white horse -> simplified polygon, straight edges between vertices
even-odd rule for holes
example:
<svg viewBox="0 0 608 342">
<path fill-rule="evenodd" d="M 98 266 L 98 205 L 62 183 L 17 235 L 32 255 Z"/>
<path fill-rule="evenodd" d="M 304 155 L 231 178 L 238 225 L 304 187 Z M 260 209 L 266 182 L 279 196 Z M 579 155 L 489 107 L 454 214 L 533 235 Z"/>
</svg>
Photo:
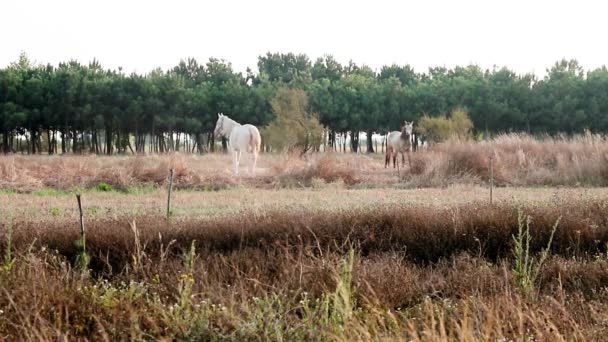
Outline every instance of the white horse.
<svg viewBox="0 0 608 342">
<path fill-rule="evenodd" d="M 393 160 L 393 167 L 397 166 L 396 165 L 396 158 L 399 153 L 401 153 L 402 159 L 402 165 L 405 165 L 404 153 L 411 151 L 412 141 L 411 143 L 413 128 L 413 122 L 409 122 L 405 121 L 405 123 L 401 131 L 392 131 L 387 135 L 386 146 L 385 165 L 385 169 L 390 163 L 391 156 Z"/>
<path fill-rule="evenodd" d="M 239 170 L 239 166 L 241 154 L 243 151 L 252 153 L 253 157 L 253 162 L 251 172 L 255 174 L 258 153 L 260 149 L 261 139 L 260 133 L 256 127 L 250 124 L 241 125 L 227 116 L 219 112 L 214 133 L 215 136 L 222 136 L 229 139 L 229 146 L 233 156 L 234 173 L 238 176 Z"/>
</svg>

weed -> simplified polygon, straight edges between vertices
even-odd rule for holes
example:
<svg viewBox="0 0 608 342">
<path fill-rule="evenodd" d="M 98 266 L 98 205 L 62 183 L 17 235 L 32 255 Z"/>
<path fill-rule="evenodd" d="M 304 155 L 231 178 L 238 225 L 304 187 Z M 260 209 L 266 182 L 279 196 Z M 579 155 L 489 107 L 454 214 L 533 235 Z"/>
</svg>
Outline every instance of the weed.
<svg viewBox="0 0 608 342">
<path fill-rule="evenodd" d="M 16 193 L 16 191 L 14 189 L 10 188 L 0 188 L 0 195 L 11 195 Z"/>
<path fill-rule="evenodd" d="M 88 271 L 91 258 L 86 249 L 86 236 L 84 235 L 76 241 L 75 244 L 78 250 L 78 255 L 77 253 L 75 264 L 76 268 L 84 272 Z"/>
<path fill-rule="evenodd" d="M 59 217 L 61 213 L 61 212 L 60 208 L 56 207 L 52 207 L 50 208 L 49 209 L 49 213 L 54 217 Z"/>
<path fill-rule="evenodd" d="M 102 182 L 95 187 L 96 191 L 107 192 L 115 191 L 114 187 L 106 183 Z"/>
<path fill-rule="evenodd" d="M 537 261 L 530 253 L 530 243 L 532 238 L 530 232 L 531 217 L 523 214 L 520 209 L 518 213 L 518 232 L 517 236 L 513 236 L 514 245 L 513 250 L 514 261 L 513 272 L 516 282 L 520 289 L 526 293 L 531 293 L 535 287 L 536 282 L 542 267 L 549 253 L 555 232 L 559 224 L 560 218 L 554 223 L 546 248 L 541 250 L 539 259 Z"/>
<path fill-rule="evenodd" d="M 12 253 L 13 246 L 12 245 L 12 225 L 9 221 L 5 229 L 5 234 L 6 243 L 2 266 L 1 264 L 0 270 L 7 273 L 11 271 L 12 268 L 15 261 L 14 257 Z"/>
<path fill-rule="evenodd" d="M 341 326 L 351 318 L 355 304 L 352 293 L 352 276 L 355 257 L 354 249 L 351 247 L 348 252 L 346 257 L 341 261 L 342 265 L 341 269 L 337 277 L 337 283 L 335 291 L 333 295 L 332 309 L 329 315 L 331 321 Z"/>
</svg>

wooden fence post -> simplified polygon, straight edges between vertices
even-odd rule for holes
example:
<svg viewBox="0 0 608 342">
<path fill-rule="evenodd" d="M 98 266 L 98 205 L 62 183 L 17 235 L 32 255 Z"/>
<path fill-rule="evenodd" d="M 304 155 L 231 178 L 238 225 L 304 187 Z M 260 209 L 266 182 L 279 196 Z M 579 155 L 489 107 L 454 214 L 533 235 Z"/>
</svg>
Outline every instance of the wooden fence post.
<svg viewBox="0 0 608 342">
<path fill-rule="evenodd" d="M 490 205 L 494 204 L 493 203 L 493 182 L 494 184 L 493 175 L 493 156 L 490 156 L 489 162 L 490 172 Z"/>
<path fill-rule="evenodd" d="M 172 185 L 173 181 L 174 169 L 170 169 L 170 180 L 168 192 L 167 207 L 167 220 L 171 219 L 170 218 L 170 211 L 171 199 Z"/>
<path fill-rule="evenodd" d="M 83 214 L 81 202 L 81 194 L 76 194 L 80 218 L 80 224 L 81 236 L 82 246 L 83 252 L 86 252 L 85 239 L 85 229 L 83 219 Z"/>
</svg>

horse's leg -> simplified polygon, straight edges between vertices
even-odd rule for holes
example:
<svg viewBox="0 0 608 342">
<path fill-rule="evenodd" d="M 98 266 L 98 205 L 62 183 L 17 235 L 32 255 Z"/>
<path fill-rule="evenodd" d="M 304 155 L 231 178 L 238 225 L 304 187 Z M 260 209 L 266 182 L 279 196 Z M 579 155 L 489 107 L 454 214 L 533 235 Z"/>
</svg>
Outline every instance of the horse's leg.
<svg viewBox="0 0 608 342">
<path fill-rule="evenodd" d="M 390 163 L 390 155 L 387 150 L 386 152 L 385 150 L 385 168 L 387 168 L 387 167 Z"/>
<path fill-rule="evenodd" d="M 237 156 L 238 152 L 235 150 L 233 150 L 233 162 L 234 174 L 237 175 L 238 175 L 238 163 Z"/>
<path fill-rule="evenodd" d="M 256 173 L 257 161 L 259 152 L 256 148 L 254 151 L 254 156 L 253 171 L 254 176 Z"/>
<path fill-rule="evenodd" d="M 411 159 L 411 152 L 408 152 L 408 162 L 410 170 L 411 170 L 412 166 Z"/>
<path fill-rule="evenodd" d="M 392 155 L 393 163 L 393 168 L 396 168 L 396 161 L 397 153 L 393 152 L 390 154 Z"/>
<path fill-rule="evenodd" d="M 404 153 L 402 150 L 401 154 L 402 158 L 402 166 L 405 167 L 405 160 Z"/>
<path fill-rule="evenodd" d="M 240 149 L 237 153 L 236 163 L 237 169 L 237 173 L 238 175 L 238 170 L 240 167 L 241 151 Z"/>
</svg>

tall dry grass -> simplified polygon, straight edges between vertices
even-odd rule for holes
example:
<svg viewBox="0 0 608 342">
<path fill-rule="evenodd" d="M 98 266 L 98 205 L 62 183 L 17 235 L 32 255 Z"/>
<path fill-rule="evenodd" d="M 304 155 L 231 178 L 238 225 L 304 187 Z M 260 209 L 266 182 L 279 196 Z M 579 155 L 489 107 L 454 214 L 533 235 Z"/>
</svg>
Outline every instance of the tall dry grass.
<svg viewBox="0 0 608 342">
<path fill-rule="evenodd" d="M 73 267 L 78 248 L 74 243 L 78 238 L 78 227 L 62 220 L 43 225 L 17 219 L 13 220 L 11 240 L 14 261 L 9 264 L 3 258 L 0 285 L 4 293 L 0 298 L 0 333 L 8 339 L 173 340 L 410 340 L 416 341 L 541 340 L 596 340 L 604 338 L 608 316 L 608 258 L 606 254 L 608 227 L 605 218 L 605 202 L 574 202 L 562 207 L 526 207 L 521 209 L 532 216 L 532 253 L 545 246 L 555 219 L 562 217 L 549 257 L 531 294 L 519 289 L 513 273 L 512 236 L 517 230 L 518 208 L 470 205 L 443 209 L 416 207 L 375 208 L 342 213 L 283 211 L 261 214 L 246 212 L 232 218 L 203 221 L 186 219 L 169 224 L 160 217 L 123 217 L 88 221 L 87 248 L 93 260 L 86 272 Z M 1 255 L 6 256 L 9 229 L 3 227 Z"/>
<path fill-rule="evenodd" d="M 443 207 L 420 205 L 376 205 L 355 210 L 311 210 L 292 208 L 260 210 L 252 209 L 234 215 L 206 218 L 176 217 L 170 225 L 162 216 L 139 216 L 128 215 L 91 218 L 87 223 L 87 248 L 99 262 L 120 269 L 130 262 L 134 249 L 131 225 L 134 219 L 140 229 L 139 236 L 143 244 L 159 249 L 159 235 L 165 241 L 175 240 L 173 247 L 182 250 L 188 249 L 192 240 L 196 240 L 201 248 L 229 253 L 245 247 L 264 250 L 271 247 L 292 246 L 302 243 L 315 246 L 322 251 L 339 251 L 348 243 L 354 245 L 364 254 L 391 252 L 399 253 L 410 260 L 421 263 L 431 263 L 464 252 L 480 256 L 493 261 L 511 257 L 512 237 L 518 233 L 520 211 L 532 217 L 530 252 L 536 253 L 546 246 L 555 222 L 559 219 L 559 228 L 553 238 L 551 253 L 567 257 L 585 257 L 606 253 L 608 246 L 608 224 L 605 218 L 607 202 L 602 200 L 572 200 L 571 202 L 545 206 L 505 204 L 498 206 L 476 203 Z M 24 249 L 34 243 L 44 245 L 74 260 L 79 250 L 74 243 L 80 235 L 75 223 L 65 217 L 47 218 L 42 226 L 37 219 L 15 218 L 3 224 L 16 226 L 12 235 L 12 245 Z M 4 248 L 5 232 L 0 231 L 0 253 Z"/>
<path fill-rule="evenodd" d="M 479 142 L 453 140 L 433 146 L 425 152 L 411 154 L 412 164 L 410 172 L 404 174 L 404 180 L 424 186 L 437 186 L 450 182 L 487 182 L 490 174 L 490 158 L 492 158 L 495 182 L 500 185 L 528 186 L 535 185 L 604 186 L 608 184 L 608 141 L 604 135 L 588 134 L 571 137 L 543 137 L 537 138 L 522 134 L 499 135 L 491 140 Z"/>
<path fill-rule="evenodd" d="M 0 156 L 0 188 L 26 192 L 46 187 L 64 189 L 76 187 L 86 188 L 105 183 L 119 189 L 145 185 L 162 186 L 167 180 L 170 168 L 175 169 L 175 183 L 178 188 L 220 189 L 241 185 L 266 188 L 279 187 L 306 187 L 321 182 L 342 182 L 348 186 L 371 187 L 397 186 L 404 187 L 438 187 L 456 183 L 483 183 L 488 182 L 490 157 L 493 161 L 495 182 L 499 185 L 528 186 L 534 185 L 599 186 L 608 186 L 608 142 L 605 136 L 589 134 L 572 137 L 546 137 L 536 138 L 521 134 L 499 135 L 492 140 L 479 142 L 454 140 L 432 146 L 410 155 L 406 160 L 406 166 L 399 174 L 393 169 L 384 169 L 381 154 L 362 155 L 356 154 L 327 153 L 307 155 L 305 160 L 289 154 L 262 155 L 256 176 L 252 176 L 246 169 L 251 163 L 247 155 L 243 155 L 242 176 L 237 177 L 232 174 L 230 156 L 221 154 L 195 155 L 172 154 L 168 155 L 106 157 L 102 156 Z"/>
<path fill-rule="evenodd" d="M 233 176 L 230 156 L 221 154 L 210 154 L 202 156 L 177 154 L 144 156 L 26 156 L 18 155 L 0 156 L 0 189 L 8 189 L 20 192 L 29 192 L 43 188 L 68 189 L 76 187 L 85 188 L 94 187 L 101 183 L 106 183 L 117 189 L 149 185 L 154 186 L 161 186 L 167 182 L 170 169 L 174 169 L 174 183 L 177 188 L 186 188 L 218 190 L 242 184 L 255 187 L 309 186 L 312 179 L 319 179 L 329 182 L 341 180 L 350 185 L 360 182 L 357 173 L 367 169 L 354 155 L 329 154 L 313 155 L 304 160 L 288 154 L 270 155 L 263 155 L 255 177 L 249 171 L 250 161 L 245 154 L 241 165 L 242 176 Z"/>
</svg>

